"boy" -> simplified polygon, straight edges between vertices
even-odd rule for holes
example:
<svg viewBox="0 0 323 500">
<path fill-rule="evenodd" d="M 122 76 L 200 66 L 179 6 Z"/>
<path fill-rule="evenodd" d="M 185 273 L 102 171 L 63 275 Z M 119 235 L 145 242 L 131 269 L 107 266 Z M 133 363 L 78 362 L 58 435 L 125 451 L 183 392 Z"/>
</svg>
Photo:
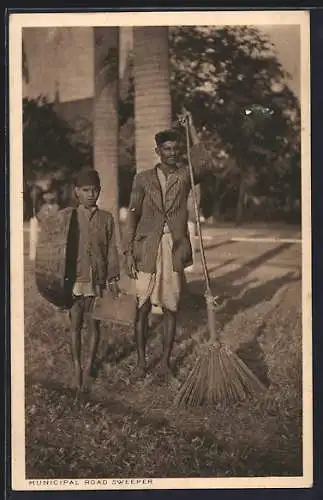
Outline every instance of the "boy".
<svg viewBox="0 0 323 500">
<path fill-rule="evenodd" d="M 81 365 L 81 331 L 84 318 L 86 319 L 88 330 L 91 338 L 90 345 L 90 356 L 84 372 L 85 380 L 92 375 L 93 365 L 99 341 L 100 323 L 92 318 L 92 313 L 95 297 L 102 296 L 103 289 L 108 286 L 113 296 L 117 297 L 120 292 L 118 283 L 120 275 L 118 254 L 116 245 L 115 226 L 112 214 L 97 207 L 97 202 L 100 192 L 100 181 L 98 173 L 91 168 L 81 169 L 76 178 L 75 185 L 75 192 L 78 202 L 77 213 L 79 232 L 78 250 L 76 270 L 76 279 L 73 290 L 73 303 L 70 311 L 71 331 L 71 350 L 74 367 L 74 384 L 78 390 L 83 386 L 83 371 Z"/>
</svg>

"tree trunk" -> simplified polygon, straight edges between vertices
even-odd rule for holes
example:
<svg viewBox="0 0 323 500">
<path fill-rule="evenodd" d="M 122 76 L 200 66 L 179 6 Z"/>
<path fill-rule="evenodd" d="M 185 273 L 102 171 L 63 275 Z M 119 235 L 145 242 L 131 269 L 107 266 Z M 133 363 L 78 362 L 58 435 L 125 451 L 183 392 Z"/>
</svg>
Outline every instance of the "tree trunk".
<svg viewBox="0 0 323 500">
<path fill-rule="evenodd" d="M 135 133 L 136 155 L 136 167 L 137 171 L 145 170 L 153 167 L 158 160 L 155 153 L 154 135 L 162 129 L 171 127 L 171 102 L 169 78 L 168 27 L 134 27 L 134 75 L 135 97 Z"/>
<path fill-rule="evenodd" d="M 118 71 L 119 29 L 115 27 L 99 27 L 93 28 L 94 40 L 94 109 L 93 132 L 94 154 L 94 166 L 101 178 L 101 191 L 98 203 L 101 208 L 109 211 L 113 214 L 116 226 L 117 238 L 118 245 L 120 245 L 119 208 L 118 185 L 118 141 L 119 134 L 118 119 Z"/>
<path fill-rule="evenodd" d="M 241 225 L 243 221 L 243 215 L 245 202 L 246 186 L 245 177 L 242 175 L 240 180 L 239 189 L 238 199 L 236 211 L 236 225 Z"/>
<path fill-rule="evenodd" d="M 157 132 L 171 126 L 172 115 L 171 110 L 171 101 L 169 77 L 168 27 L 134 27 L 134 76 L 135 98 L 135 138 L 136 160 L 136 171 L 151 169 L 159 160 L 155 152 L 155 144 L 154 137 Z M 152 312 L 162 314 L 162 309 L 153 307 Z"/>
</svg>

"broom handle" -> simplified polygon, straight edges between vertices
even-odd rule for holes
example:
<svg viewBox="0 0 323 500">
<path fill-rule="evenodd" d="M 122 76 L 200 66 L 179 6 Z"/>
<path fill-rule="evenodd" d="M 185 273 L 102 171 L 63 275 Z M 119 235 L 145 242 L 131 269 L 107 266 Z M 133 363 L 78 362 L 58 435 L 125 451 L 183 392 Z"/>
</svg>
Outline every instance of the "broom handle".
<svg viewBox="0 0 323 500">
<path fill-rule="evenodd" d="M 213 301 L 213 297 L 211 292 L 210 281 L 205 255 L 205 252 L 203 243 L 200 219 L 196 193 L 195 188 L 195 184 L 194 173 L 192 164 L 191 159 L 190 148 L 190 144 L 189 123 L 187 117 L 185 121 L 186 137 L 187 153 L 190 176 L 193 202 L 196 220 L 202 264 L 206 287 L 206 298 L 207 308 L 208 322 L 210 333 L 210 340 L 214 342 L 218 342 L 219 338 L 217 333 L 215 321 L 215 307 Z"/>
<path fill-rule="evenodd" d="M 194 173 L 191 160 L 190 146 L 190 142 L 189 125 L 187 118 L 185 122 L 186 134 L 187 153 L 190 176 L 192 193 L 194 209 L 197 227 L 197 230 L 199 241 L 203 271 L 206 285 L 206 289 L 207 293 L 211 295 L 210 281 L 206 262 L 205 253 L 202 236 L 200 219 L 196 193 L 195 188 L 195 184 Z"/>
</svg>

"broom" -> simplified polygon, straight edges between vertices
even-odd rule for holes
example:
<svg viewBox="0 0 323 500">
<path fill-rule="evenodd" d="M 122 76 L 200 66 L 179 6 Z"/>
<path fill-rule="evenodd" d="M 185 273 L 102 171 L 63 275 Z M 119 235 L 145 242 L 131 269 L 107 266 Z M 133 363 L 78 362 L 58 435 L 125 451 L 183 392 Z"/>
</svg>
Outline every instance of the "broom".
<svg viewBox="0 0 323 500">
<path fill-rule="evenodd" d="M 190 146 L 189 119 L 186 115 L 185 120 L 187 154 L 192 190 L 192 194 L 198 234 L 201 258 L 205 282 L 205 296 L 208 320 L 209 336 L 208 342 L 200 350 L 200 354 L 191 372 L 180 389 L 174 401 L 176 406 L 199 406 L 203 404 L 231 404 L 265 390 L 264 386 L 239 357 L 225 345 L 220 342 L 215 321 L 215 312 L 218 305 L 216 299 L 211 293 L 210 280 L 206 263 L 205 254 L 202 237 L 200 220 L 195 189 L 194 173 L 191 161 Z"/>
</svg>

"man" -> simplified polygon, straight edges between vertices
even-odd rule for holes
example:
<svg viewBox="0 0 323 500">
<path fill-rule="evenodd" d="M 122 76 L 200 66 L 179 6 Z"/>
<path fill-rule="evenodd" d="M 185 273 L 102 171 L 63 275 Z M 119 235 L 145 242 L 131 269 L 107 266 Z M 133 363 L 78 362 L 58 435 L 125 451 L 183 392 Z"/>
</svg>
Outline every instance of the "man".
<svg viewBox="0 0 323 500">
<path fill-rule="evenodd" d="M 191 185 L 188 167 L 179 165 L 181 135 L 173 129 L 162 131 L 155 135 L 156 150 L 161 162 L 153 168 L 139 173 L 134 178 L 125 232 L 125 245 L 126 267 L 128 275 L 135 280 L 138 302 L 137 319 L 135 329 L 135 336 L 138 356 L 137 373 L 138 377 L 144 377 L 147 369 L 145 355 L 146 340 L 149 313 L 152 306 L 162 307 L 164 319 L 163 353 L 159 373 L 163 377 L 171 375 L 170 358 L 176 331 L 176 317 L 183 284 L 184 269 L 192 265 L 192 251 L 188 231 L 188 218 L 187 203 Z M 209 156 L 202 145 L 198 144 L 197 134 L 190 114 L 180 117 L 181 126 L 188 118 L 190 131 L 190 139 L 192 143 L 191 158 L 194 171 L 195 182 L 199 182 L 201 175 L 213 167 Z"/>
</svg>

